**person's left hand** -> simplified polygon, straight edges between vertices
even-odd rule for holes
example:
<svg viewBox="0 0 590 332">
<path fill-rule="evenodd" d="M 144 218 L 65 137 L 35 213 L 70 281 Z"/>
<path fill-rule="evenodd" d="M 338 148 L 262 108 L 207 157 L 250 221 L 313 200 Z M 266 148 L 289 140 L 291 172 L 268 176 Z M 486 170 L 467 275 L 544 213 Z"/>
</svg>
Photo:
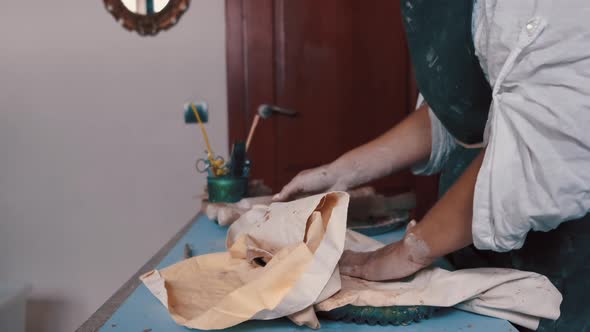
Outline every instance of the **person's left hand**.
<svg viewBox="0 0 590 332">
<path fill-rule="evenodd" d="M 409 231 L 415 224 L 413 221 L 408 227 L 408 231 L 403 240 L 389 245 L 375 251 L 369 252 L 361 252 L 345 251 L 342 256 L 339 263 L 340 271 L 342 274 L 367 280 L 376 281 L 394 280 L 403 278 L 409 276 L 431 264 L 435 260 L 429 256 L 428 246 Z"/>
</svg>

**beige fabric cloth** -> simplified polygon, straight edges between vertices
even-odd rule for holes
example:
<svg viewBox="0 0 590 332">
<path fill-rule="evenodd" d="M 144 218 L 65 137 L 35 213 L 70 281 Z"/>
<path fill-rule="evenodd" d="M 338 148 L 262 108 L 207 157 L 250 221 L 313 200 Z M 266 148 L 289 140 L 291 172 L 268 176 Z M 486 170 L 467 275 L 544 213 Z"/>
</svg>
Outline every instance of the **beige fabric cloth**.
<svg viewBox="0 0 590 332">
<path fill-rule="evenodd" d="M 311 306 L 331 296 L 340 289 L 340 277 L 336 266 L 343 251 L 346 227 L 345 223 L 349 197 L 346 193 L 336 192 L 309 197 L 289 203 L 275 203 L 268 207 L 254 208 L 242 216 L 228 231 L 228 252 L 205 255 L 180 262 L 160 271 L 152 271 L 141 277 L 144 283 L 157 298 L 165 305 L 176 322 L 187 327 L 206 330 L 227 328 L 251 319 L 272 319 L 293 315 L 293 320 L 317 328 L 319 323 Z M 261 261 L 267 262 L 264 267 L 256 263 Z"/>
<path fill-rule="evenodd" d="M 392 282 L 373 282 L 346 276 L 341 276 L 341 290 L 337 294 L 315 306 L 316 311 L 329 311 L 347 305 L 380 307 L 422 305 L 445 307 L 452 307 L 471 312 L 503 319 L 536 331 L 540 318 L 555 319 L 559 318 L 562 295 L 546 277 L 537 273 L 498 268 L 485 268 L 448 271 L 434 266 L 420 271 L 413 276 L 404 280 Z M 371 251 L 381 248 L 383 244 L 366 236 L 349 230 L 346 237 L 345 250 L 363 251 Z"/>
<path fill-rule="evenodd" d="M 422 305 L 445 307 L 452 307 L 480 314 L 504 319 L 533 330 L 537 329 L 540 317 L 556 320 L 559 316 L 559 306 L 561 302 L 561 295 L 545 277 L 534 273 L 507 269 L 486 268 L 462 270 L 452 272 L 438 268 L 429 268 L 421 271 L 408 280 L 397 282 L 371 282 L 342 275 L 342 290 L 335 295 L 315 306 L 316 311 L 329 311 L 347 305 L 380 307 Z"/>
<path fill-rule="evenodd" d="M 187 327 L 209 330 L 226 328 L 251 319 L 271 319 L 287 316 L 295 323 L 315 328 L 320 326 L 314 311 L 326 311 L 349 304 L 360 306 L 423 305 L 450 307 L 506 319 L 512 322 L 536 330 L 540 318 L 556 319 L 559 315 L 560 294 L 546 277 L 534 273 L 505 269 L 472 269 L 452 272 L 437 268 L 425 269 L 407 280 L 392 282 L 371 282 L 339 275 L 337 264 L 344 249 L 363 251 L 374 250 L 384 245 L 366 236 L 345 229 L 349 194 L 336 192 L 306 198 L 288 203 L 275 203 L 269 206 L 255 206 L 230 227 L 227 238 L 228 252 L 200 256 L 178 263 L 160 271 L 153 271 L 141 277 L 143 282 L 158 299 L 165 305 L 176 322 Z M 264 267 L 257 263 L 267 262 Z"/>
</svg>

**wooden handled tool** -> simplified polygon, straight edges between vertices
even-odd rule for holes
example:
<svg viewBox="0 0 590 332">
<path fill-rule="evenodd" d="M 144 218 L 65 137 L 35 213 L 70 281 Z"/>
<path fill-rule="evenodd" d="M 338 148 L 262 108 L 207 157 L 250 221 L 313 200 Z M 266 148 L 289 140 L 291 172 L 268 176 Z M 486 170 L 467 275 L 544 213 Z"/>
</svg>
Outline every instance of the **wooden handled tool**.
<svg viewBox="0 0 590 332">
<path fill-rule="evenodd" d="M 247 138 L 246 145 L 246 151 L 248 151 L 256 129 L 260 120 L 260 118 L 265 119 L 270 118 L 274 114 L 282 115 L 292 117 L 296 116 L 297 112 L 283 108 L 273 105 L 264 104 L 259 106 L 258 111 L 254 118 Z"/>
</svg>

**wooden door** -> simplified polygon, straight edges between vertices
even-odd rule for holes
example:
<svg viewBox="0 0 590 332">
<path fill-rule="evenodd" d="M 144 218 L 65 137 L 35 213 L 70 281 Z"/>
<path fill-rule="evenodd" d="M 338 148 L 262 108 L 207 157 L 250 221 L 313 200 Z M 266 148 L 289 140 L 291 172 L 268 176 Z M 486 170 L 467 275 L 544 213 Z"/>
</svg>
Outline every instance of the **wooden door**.
<svg viewBox="0 0 590 332">
<path fill-rule="evenodd" d="M 262 179 L 276 191 L 300 171 L 330 162 L 345 152 L 378 136 L 403 119 L 414 106 L 416 96 L 400 12 L 400 2 L 393 0 L 226 0 L 227 12 L 227 41 L 230 142 L 244 140 L 258 104 L 271 103 L 300 112 L 296 119 L 276 117 L 261 123 L 252 144 L 249 155 L 253 163 L 253 177 Z M 389 193 L 415 190 L 415 180 L 407 171 L 380 181 L 375 185 L 382 191 Z"/>
</svg>

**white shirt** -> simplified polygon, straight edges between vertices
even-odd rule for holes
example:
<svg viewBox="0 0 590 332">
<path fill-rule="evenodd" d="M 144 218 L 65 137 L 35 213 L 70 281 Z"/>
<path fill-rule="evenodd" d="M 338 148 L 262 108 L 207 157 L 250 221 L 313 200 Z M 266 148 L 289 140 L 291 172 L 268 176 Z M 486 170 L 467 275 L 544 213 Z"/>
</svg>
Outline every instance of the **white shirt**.
<svg viewBox="0 0 590 332">
<path fill-rule="evenodd" d="M 473 215 L 473 240 L 477 248 L 498 251 L 506 251 L 521 248 L 529 231 L 550 231 L 565 221 L 581 218 L 590 211 L 590 19 L 590 0 L 478 0 L 474 13 L 474 41 L 476 53 L 493 89 L 492 103 L 483 142 L 488 147 L 476 182 Z M 433 173 L 439 170 L 457 144 L 431 112 L 433 147 L 429 164 L 420 166 L 415 172 Z"/>
</svg>

